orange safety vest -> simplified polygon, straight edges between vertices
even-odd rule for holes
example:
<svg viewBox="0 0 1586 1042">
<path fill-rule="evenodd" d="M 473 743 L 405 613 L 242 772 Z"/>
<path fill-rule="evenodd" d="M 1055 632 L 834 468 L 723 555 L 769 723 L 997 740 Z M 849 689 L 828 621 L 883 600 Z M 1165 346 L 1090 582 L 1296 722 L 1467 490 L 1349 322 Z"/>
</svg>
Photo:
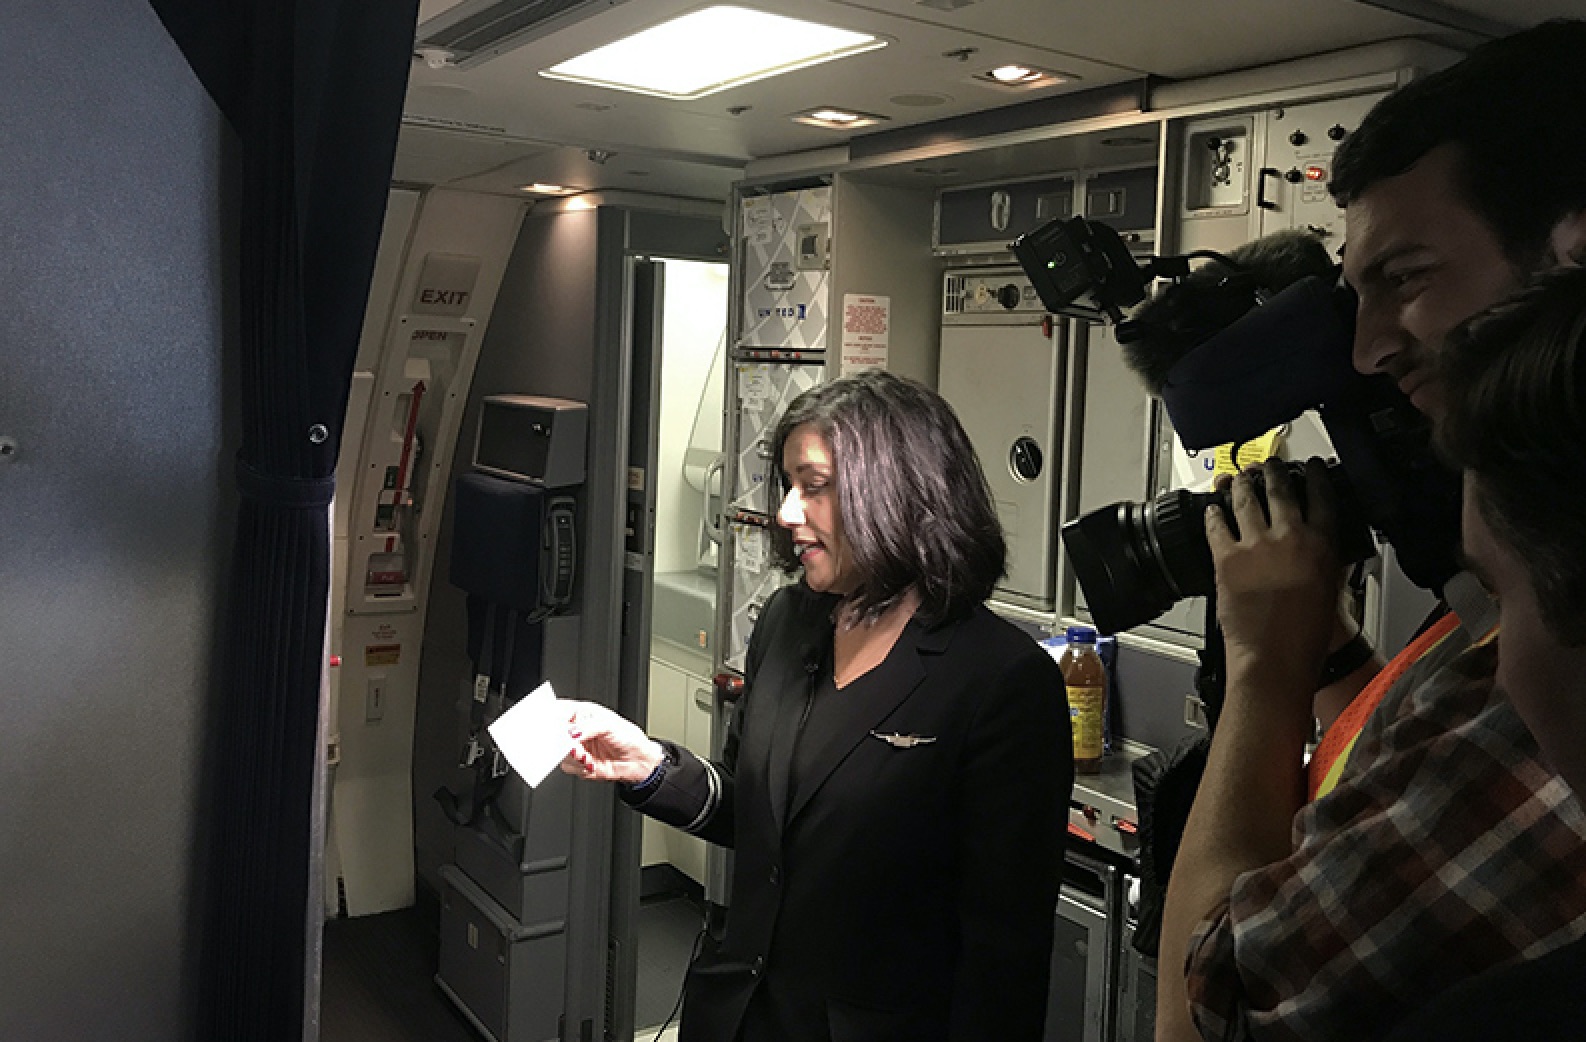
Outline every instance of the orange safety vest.
<svg viewBox="0 0 1586 1042">
<path fill-rule="evenodd" d="M 1403 650 L 1360 691 L 1324 734 L 1307 767 L 1308 799 L 1314 800 L 1334 788 L 1365 724 L 1392 685 L 1412 666 L 1435 648 L 1459 626 L 1459 618 L 1454 612 L 1447 612 Z"/>
</svg>

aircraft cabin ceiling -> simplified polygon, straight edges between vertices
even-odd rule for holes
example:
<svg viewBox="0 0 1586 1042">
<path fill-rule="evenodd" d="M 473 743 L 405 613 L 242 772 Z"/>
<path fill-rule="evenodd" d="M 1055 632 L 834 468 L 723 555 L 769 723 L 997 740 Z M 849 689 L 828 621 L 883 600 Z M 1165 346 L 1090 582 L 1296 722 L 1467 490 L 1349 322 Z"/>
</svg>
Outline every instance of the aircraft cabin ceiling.
<svg viewBox="0 0 1586 1042">
<path fill-rule="evenodd" d="M 545 78 L 540 71 L 596 47 L 705 6 L 712 0 L 423 0 L 396 171 L 398 180 L 510 194 L 535 181 L 578 189 L 619 189 L 723 200 L 748 160 L 837 146 L 867 132 L 803 126 L 789 116 L 822 106 L 886 117 L 875 132 L 1143 78 L 1189 79 L 1392 38 L 1415 37 L 1465 50 L 1491 35 L 1580 11 L 1580 0 L 1112 0 L 729 0 L 734 4 L 884 37 L 888 46 L 684 102 Z M 529 29 L 460 57 L 434 44 L 467 16 L 500 14 Z M 1067 82 L 1034 90 L 999 86 L 974 77 L 1006 63 L 1031 66 L 1064 74 Z"/>
</svg>

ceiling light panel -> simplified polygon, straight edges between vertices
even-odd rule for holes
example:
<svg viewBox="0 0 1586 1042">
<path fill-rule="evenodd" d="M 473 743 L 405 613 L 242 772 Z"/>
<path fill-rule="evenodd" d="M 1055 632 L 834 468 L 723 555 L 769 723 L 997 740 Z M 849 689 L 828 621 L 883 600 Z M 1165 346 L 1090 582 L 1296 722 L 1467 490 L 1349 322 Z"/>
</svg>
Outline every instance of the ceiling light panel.
<svg viewBox="0 0 1586 1042">
<path fill-rule="evenodd" d="M 698 10 L 580 55 L 541 72 L 546 77 L 679 100 L 692 100 L 739 85 L 885 46 L 886 41 L 878 37 L 745 8 L 722 5 Z"/>
<path fill-rule="evenodd" d="M 1019 83 L 1026 82 L 1040 77 L 1040 73 L 1027 67 L 1018 65 L 1005 65 L 991 70 L 989 74 L 992 78 L 1004 83 Z"/>
<path fill-rule="evenodd" d="M 1052 86 L 1069 81 L 1074 78 L 1069 74 L 1022 64 L 1010 63 L 975 74 L 975 79 L 1001 87 L 1015 89 L 1026 89 Z"/>
<path fill-rule="evenodd" d="M 795 122 L 816 127 L 842 129 L 855 129 L 873 126 L 885 121 L 888 117 L 829 106 L 822 106 L 817 108 L 796 113 L 789 117 Z"/>
</svg>

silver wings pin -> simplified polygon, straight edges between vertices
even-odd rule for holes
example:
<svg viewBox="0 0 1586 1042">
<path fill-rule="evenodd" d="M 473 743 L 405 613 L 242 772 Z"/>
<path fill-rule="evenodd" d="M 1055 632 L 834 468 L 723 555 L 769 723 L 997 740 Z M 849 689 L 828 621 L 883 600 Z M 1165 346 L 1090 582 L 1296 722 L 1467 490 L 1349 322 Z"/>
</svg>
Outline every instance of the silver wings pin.
<svg viewBox="0 0 1586 1042">
<path fill-rule="evenodd" d="M 912 734 L 884 733 L 873 730 L 869 733 L 875 737 L 898 749 L 910 749 L 920 745 L 930 744 L 937 741 L 935 736 L 916 735 Z"/>
</svg>

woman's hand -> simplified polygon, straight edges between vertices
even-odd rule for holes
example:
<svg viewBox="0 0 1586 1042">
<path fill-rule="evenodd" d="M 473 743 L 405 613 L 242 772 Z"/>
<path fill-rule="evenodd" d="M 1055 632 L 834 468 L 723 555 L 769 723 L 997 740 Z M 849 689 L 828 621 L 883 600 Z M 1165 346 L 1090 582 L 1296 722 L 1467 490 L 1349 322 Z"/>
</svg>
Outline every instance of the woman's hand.
<svg viewBox="0 0 1586 1042">
<path fill-rule="evenodd" d="M 643 782 L 663 760 L 664 750 L 640 728 L 617 713 L 596 703 L 572 701 L 569 727 L 575 746 L 561 764 L 562 771 L 585 779 L 636 784 Z"/>
<path fill-rule="evenodd" d="M 1233 480 L 1229 498 L 1239 534 L 1235 537 L 1220 508 L 1213 506 L 1206 511 L 1205 524 L 1216 573 L 1218 618 L 1223 631 L 1229 675 L 1254 671 L 1303 690 L 1309 697 L 1321 672 L 1337 614 L 1341 583 L 1334 533 L 1336 506 L 1323 461 L 1313 458 L 1306 463 L 1306 512 L 1302 514 L 1287 468 L 1275 458 L 1262 465 L 1269 506 L 1265 514 L 1254 492 L 1252 474 L 1247 470 Z"/>
</svg>

